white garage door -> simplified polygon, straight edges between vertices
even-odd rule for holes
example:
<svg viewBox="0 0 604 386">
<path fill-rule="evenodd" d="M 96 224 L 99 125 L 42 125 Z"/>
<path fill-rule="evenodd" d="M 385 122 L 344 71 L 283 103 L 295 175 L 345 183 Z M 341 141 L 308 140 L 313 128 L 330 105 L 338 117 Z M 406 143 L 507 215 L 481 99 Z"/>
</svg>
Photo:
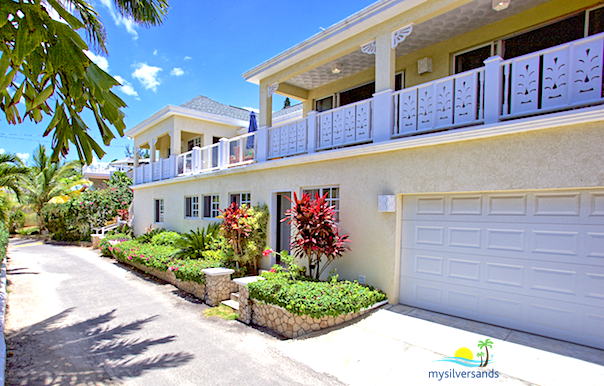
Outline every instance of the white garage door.
<svg viewBox="0 0 604 386">
<path fill-rule="evenodd" d="M 578 190 L 574 191 L 551 191 L 403 196 L 400 302 L 405 304 L 596 347 L 604 349 L 604 190 Z"/>
</svg>

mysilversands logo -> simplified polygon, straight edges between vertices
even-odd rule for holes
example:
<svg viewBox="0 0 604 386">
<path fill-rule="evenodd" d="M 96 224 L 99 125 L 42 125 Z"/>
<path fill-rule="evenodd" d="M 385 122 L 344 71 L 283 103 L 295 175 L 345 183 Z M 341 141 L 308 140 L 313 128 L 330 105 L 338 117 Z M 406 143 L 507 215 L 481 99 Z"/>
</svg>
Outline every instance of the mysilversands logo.
<svg viewBox="0 0 604 386">
<path fill-rule="evenodd" d="M 477 345 L 480 351 L 475 354 L 480 360 L 474 358 L 473 351 L 466 347 L 462 347 L 457 350 L 453 357 L 447 357 L 437 360 L 437 362 L 449 362 L 466 367 L 475 368 L 484 368 L 489 364 L 494 363 L 494 355 L 489 353 L 489 348 L 493 348 L 493 342 L 489 339 L 481 340 Z M 454 369 L 443 371 L 429 371 L 429 378 L 437 379 L 440 381 L 444 379 L 474 379 L 479 378 L 492 379 L 500 377 L 498 371 L 493 370 L 487 371 L 486 369 L 478 370 L 467 370 L 457 371 Z M 484 349 L 486 353 L 482 351 Z"/>
</svg>

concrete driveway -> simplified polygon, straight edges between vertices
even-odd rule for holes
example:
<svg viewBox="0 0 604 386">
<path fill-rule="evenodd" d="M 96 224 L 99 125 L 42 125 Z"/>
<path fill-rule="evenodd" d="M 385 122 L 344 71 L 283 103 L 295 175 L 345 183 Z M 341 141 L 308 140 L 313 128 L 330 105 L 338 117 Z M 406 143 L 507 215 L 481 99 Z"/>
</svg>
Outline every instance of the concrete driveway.
<svg viewBox="0 0 604 386">
<path fill-rule="evenodd" d="M 202 311 L 208 308 L 195 298 L 187 296 L 171 285 L 153 280 L 120 265 L 88 248 L 47 245 L 17 240 L 10 243 L 7 275 L 8 281 L 8 309 L 6 326 L 8 353 L 6 385 L 107 385 L 111 384 L 146 385 L 342 385 L 336 378 L 315 371 L 287 357 L 275 349 L 276 338 L 238 322 L 204 318 Z"/>
</svg>

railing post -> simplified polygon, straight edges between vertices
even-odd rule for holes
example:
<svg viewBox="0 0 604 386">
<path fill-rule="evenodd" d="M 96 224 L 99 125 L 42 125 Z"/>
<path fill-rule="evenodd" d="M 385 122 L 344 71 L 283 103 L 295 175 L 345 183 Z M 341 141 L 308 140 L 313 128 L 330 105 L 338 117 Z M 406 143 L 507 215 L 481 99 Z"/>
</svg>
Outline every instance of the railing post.
<svg viewBox="0 0 604 386">
<path fill-rule="evenodd" d="M 317 124 L 316 126 L 317 118 L 317 112 L 313 110 L 308 113 L 307 116 L 307 150 L 308 154 L 316 152 L 317 142 Z"/>
<path fill-rule="evenodd" d="M 500 63 L 504 60 L 499 56 L 493 56 L 484 61 L 485 65 L 484 94 L 484 116 L 485 124 L 490 124 L 499 122 L 502 106 L 502 97 L 503 77 Z"/>
<path fill-rule="evenodd" d="M 267 161 L 268 157 L 268 149 L 269 151 L 268 142 L 268 127 L 265 126 L 258 129 L 259 130 L 255 133 L 256 139 L 256 156 L 257 162 L 263 162 Z"/>
<path fill-rule="evenodd" d="M 221 138 L 219 143 L 218 158 L 218 165 L 219 169 L 225 169 L 228 167 L 229 163 L 229 142 L 227 138 Z"/>
<path fill-rule="evenodd" d="M 200 150 L 202 150 L 198 147 L 194 147 L 193 149 L 192 160 L 192 172 L 195 172 L 201 170 L 200 154 Z"/>
<path fill-rule="evenodd" d="M 159 160 L 159 180 L 163 180 L 163 158 L 160 157 Z"/>
<path fill-rule="evenodd" d="M 374 94 L 373 95 L 373 108 L 372 115 L 373 121 L 372 134 L 373 142 L 381 142 L 390 140 L 393 132 L 393 106 L 392 89 L 387 89 Z"/>
<path fill-rule="evenodd" d="M 132 172 L 133 185 L 136 185 L 137 183 L 137 174 L 136 172 L 137 166 L 133 166 Z"/>
<path fill-rule="evenodd" d="M 177 174 L 177 169 L 176 171 L 177 166 L 177 162 L 176 160 L 177 156 L 173 154 L 171 155 L 170 156 L 170 177 L 168 178 L 174 178 Z"/>
</svg>

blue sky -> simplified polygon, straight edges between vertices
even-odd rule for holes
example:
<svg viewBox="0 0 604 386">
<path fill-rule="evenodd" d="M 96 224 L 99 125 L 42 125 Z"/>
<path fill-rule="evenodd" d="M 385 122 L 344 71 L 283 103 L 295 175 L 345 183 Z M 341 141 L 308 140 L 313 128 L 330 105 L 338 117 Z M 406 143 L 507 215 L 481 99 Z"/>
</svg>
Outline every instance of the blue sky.
<svg viewBox="0 0 604 386">
<path fill-rule="evenodd" d="M 125 86 L 115 91 L 127 104 L 125 121 L 127 128 L 133 127 L 168 104 L 179 105 L 199 95 L 204 95 L 217 101 L 239 107 L 258 108 L 258 86 L 245 81 L 241 74 L 352 14 L 371 4 L 372 0 L 333 0 L 328 2 L 316 0 L 294 1 L 231 1 L 171 0 L 168 17 L 160 27 L 140 28 L 116 14 L 110 0 L 92 0 L 107 30 L 107 44 L 109 55 L 105 58 L 93 58 Z M 28 122 L 18 125 L 9 125 L 4 116 L 0 114 L 0 152 L 18 153 L 28 162 L 38 142 L 50 148 L 51 140 L 41 136 L 51 117 L 47 117 L 38 125 Z M 101 163 L 124 157 L 124 147 L 131 142 L 125 137 L 113 140 L 110 147 L 102 146 L 107 153 Z M 94 139 L 99 139 L 98 130 L 93 120 L 86 119 Z M 282 107 L 284 98 L 275 96 L 273 106 L 274 111 Z M 67 159 L 78 158 L 73 146 Z"/>
</svg>

